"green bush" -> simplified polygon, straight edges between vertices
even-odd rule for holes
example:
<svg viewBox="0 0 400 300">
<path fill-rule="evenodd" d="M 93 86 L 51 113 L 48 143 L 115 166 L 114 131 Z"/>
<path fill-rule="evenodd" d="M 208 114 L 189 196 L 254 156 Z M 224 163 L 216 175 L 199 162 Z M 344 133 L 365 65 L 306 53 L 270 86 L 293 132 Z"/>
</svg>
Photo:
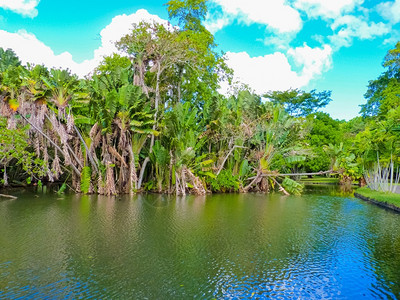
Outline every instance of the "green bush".
<svg viewBox="0 0 400 300">
<path fill-rule="evenodd" d="M 27 151 L 30 145 L 28 144 L 27 127 L 12 129 L 7 128 L 7 118 L 0 118 L 0 173 L 3 173 L 0 181 L 0 185 L 4 185 L 8 176 L 10 180 L 24 181 L 33 176 L 37 178 L 41 178 L 46 175 L 47 167 L 43 160 L 36 158 L 34 153 Z M 3 176 L 6 171 L 7 176 Z"/>
<path fill-rule="evenodd" d="M 234 176 L 230 170 L 222 170 L 219 175 L 215 178 L 209 178 L 209 183 L 212 191 L 215 192 L 235 192 L 239 190 L 239 180 L 238 176 Z"/>
</svg>

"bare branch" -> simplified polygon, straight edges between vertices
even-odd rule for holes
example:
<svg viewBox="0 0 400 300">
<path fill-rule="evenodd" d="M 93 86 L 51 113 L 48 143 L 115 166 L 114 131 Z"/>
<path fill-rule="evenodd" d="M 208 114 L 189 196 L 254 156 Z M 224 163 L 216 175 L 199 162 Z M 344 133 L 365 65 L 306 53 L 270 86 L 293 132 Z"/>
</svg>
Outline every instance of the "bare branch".
<svg viewBox="0 0 400 300">
<path fill-rule="evenodd" d="M 218 176 L 219 174 L 222 170 L 227 159 L 231 154 L 235 148 L 246 148 L 248 147 L 240 146 L 234 145 L 236 146 L 233 146 L 224 159 L 216 174 Z"/>
</svg>

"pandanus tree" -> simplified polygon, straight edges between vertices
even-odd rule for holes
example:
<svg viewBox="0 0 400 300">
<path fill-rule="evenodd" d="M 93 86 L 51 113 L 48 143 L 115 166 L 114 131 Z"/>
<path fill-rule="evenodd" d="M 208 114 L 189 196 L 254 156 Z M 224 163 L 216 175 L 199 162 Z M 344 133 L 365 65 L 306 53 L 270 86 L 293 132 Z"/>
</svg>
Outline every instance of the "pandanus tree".
<svg viewBox="0 0 400 300">
<path fill-rule="evenodd" d="M 82 152 L 80 146 L 80 141 L 75 131 L 75 126 L 69 105 L 74 98 L 78 97 L 79 81 L 75 75 L 71 75 L 69 71 L 65 70 L 52 69 L 50 72 L 45 68 L 41 66 L 36 66 L 28 69 L 24 75 L 20 98 L 20 105 L 18 112 L 22 119 L 30 124 L 30 134 L 37 157 L 43 157 L 47 167 L 47 179 L 50 181 L 57 180 L 63 172 L 61 166 L 60 155 L 64 159 L 63 163 L 64 167 L 70 167 L 72 171 L 72 186 L 76 191 L 80 191 L 80 179 L 83 162 Z"/>
<path fill-rule="evenodd" d="M 71 74 L 68 70 L 51 69 L 48 77 L 42 76 L 41 78 L 44 84 L 46 91 L 48 110 L 46 117 L 52 126 L 53 131 L 57 133 L 59 142 L 62 147 L 65 164 L 74 166 L 79 172 L 72 172 L 72 183 L 74 189 L 80 191 L 81 174 L 84 166 L 84 158 L 81 146 L 81 136 L 74 123 L 71 107 L 73 101 L 81 96 L 80 92 L 81 90 L 80 82 L 76 76 Z"/>
<path fill-rule="evenodd" d="M 201 132 L 196 118 L 198 111 L 189 102 L 176 104 L 172 110 L 166 113 L 163 124 L 165 137 L 164 143 L 167 145 L 166 149 L 169 150 L 170 158 L 170 164 L 169 169 L 170 179 L 166 179 L 175 187 L 175 193 L 178 195 L 185 195 L 190 188 L 196 194 L 205 194 L 206 190 L 204 181 L 201 180 L 200 176 L 214 176 L 210 173 L 206 171 L 213 160 L 207 159 L 207 154 L 201 156 L 200 151 L 204 145 L 205 139 L 201 137 Z"/>
<path fill-rule="evenodd" d="M 10 174 L 12 180 L 22 180 L 28 177 L 40 178 L 46 174 L 46 167 L 43 161 L 38 158 L 32 153 L 28 151 L 29 143 L 27 132 L 27 127 L 19 124 L 16 116 L 20 103 L 20 99 L 22 92 L 24 78 L 23 74 L 27 72 L 13 51 L 9 49 L 5 51 L 0 47 L 0 169 L 3 174 L 0 184 L 8 186 Z"/>
<path fill-rule="evenodd" d="M 2 74 L 1 87 L 1 115 L 8 117 L 9 128 L 15 127 L 17 122 L 29 123 L 30 129 L 28 132 L 30 139 L 29 139 L 37 157 L 41 157 L 45 163 L 43 167 L 46 171 L 47 179 L 51 181 L 57 179 L 62 172 L 58 155 L 64 156 L 64 164 L 71 167 L 74 177 L 75 175 L 78 179 L 80 175 L 81 161 L 78 156 L 78 148 L 75 144 L 75 151 L 72 149 L 69 141 L 73 137 L 68 133 L 67 119 L 65 113 L 60 113 L 60 109 L 65 112 L 65 108 L 72 97 L 75 93 L 71 87 L 70 82 L 77 82 L 77 79 L 67 71 L 55 70 L 49 72 L 43 66 L 26 67 L 10 65 Z M 60 93 L 54 92 L 61 86 L 65 86 L 65 92 L 70 94 L 61 100 Z"/>
<path fill-rule="evenodd" d="M 109 195 L 119 193 L 128 193 L 138 188 L 138 184 L 139 178 L 137 174 L 138 156 L 140 151 L 136 142 L 142 140 L 136 136 L 141 135 L 145 137 L 150 134 L 154 135 L 159 134 L 152 127 L 154 122 L 153 117 L 154 112 L 142 91 L 140 87 L 136 86 L 131 83 L 128 69 L 118 67 L 110 75 L 106 72 L 101 72 L 93 76 L 88 85 L 90 98 L 90 115 L 95 123 L 90 131 L 90 151 L 97 153 L 100 158 L 101 171 L 100 171 L 97 184 L 99 193 Z"/>
</svg>

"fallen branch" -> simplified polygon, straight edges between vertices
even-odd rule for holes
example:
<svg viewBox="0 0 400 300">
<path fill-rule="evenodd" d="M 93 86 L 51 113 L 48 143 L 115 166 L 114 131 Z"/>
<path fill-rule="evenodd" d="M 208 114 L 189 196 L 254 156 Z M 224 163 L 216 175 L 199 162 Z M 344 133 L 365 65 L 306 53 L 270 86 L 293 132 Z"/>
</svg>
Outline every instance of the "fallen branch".
<svg viewBox="0 0 400 300">
<path fill-rule="evenodd" d="M 17 199 L 17 197 L 15 196 L 3 194 L 0 194 L 0 197 L 8 198 L 13 199 Z"/>
<path fill-rule="evenodd" d="M 249 189 L 261 179 L 261 173 L 262 172 L 258 171 L 256 176 L 251 179 L 253 179 L 252 182 L 245 187 L 243 189 L 244 192 L 248 192 Z"/>
<path fill-rule="evenodd" d="M 281 191 L 286 195 L 290 195 L 283 187 L 275 178 L 272 178 L 275 183 L 279 186 L 279 191 Z"/>
<path fill-rule="evenodd" d="M 294 173 L 282 174 L 276 173 L 262 174 L 261 177 L 271 177 L 288 176 L 300 176 L 317 175 L 334 174 L 340 173 L 339 172 L 331 170 L 327 170 L 329 171 L 322 171 L 311 173 Z M 258 176 L 259 175 L 245 179 L 248 180 L 252 180 Z"/>
<path fill-rule="evenodd" d="M 317 175 L 322 175 L 335 173 L 335 174 L 339 173 L 339 172 L 331 170 L 327 170 L 329 171 L 322 171 L 311 173 L 296 173 L 282 174 L 278 174 L 278 176 L 305 176 L 312 175 L 310 176 Z"/>
</svg>

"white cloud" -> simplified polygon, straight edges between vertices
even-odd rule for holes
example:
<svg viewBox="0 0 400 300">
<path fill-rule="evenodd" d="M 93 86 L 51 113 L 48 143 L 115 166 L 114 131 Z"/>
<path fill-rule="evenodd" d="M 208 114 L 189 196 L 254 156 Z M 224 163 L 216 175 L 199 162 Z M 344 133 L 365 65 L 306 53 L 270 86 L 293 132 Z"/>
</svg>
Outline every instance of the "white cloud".
<svg viewBox="0 0 400 300">
<path fill-rule="evenodd" d="M 364 0 L 297 0 L 294 6 L 299 9 L 304 10 L 309 17 L 319 17 L 333 19 L 341 15 L 341 14 L 353 11 L 355 7 L 361 6 Z"/>
<path fill-rule="evenodd" d="M 289 50 L 287 56 L 281 52 L 277 52 L 263 56 L 255 57 L 250 57 L 247 52 L 234 53 L 230 52 L 226 53 L 228 66 L 234 70 L 235 79 L 250 86 L 256 93 L 261 94 L 271 90 L 286 90 L 292 88 L 300 88 L 305 86 L 314 78 L 331 67 L 331 60 L 332 50 L 327 44 L 322 48 L 314 48 L 304 45 L 304 46 Z M 292 68 L 288 60 L 288 56 L 292 57 L 297 64 L 302 68 L 299 74 L 292 70 Z"/>
<path fill-rule="evenodd" d="M 160 18 L 156 15 L 151 15 L 145 9 L 140 9 L 135 13 L 130 15 L 122 14 L 124 15 L 119 15 L 113 18 L 110 24 L 105 27 L 100 33 L 101 39 L 101 46 L 94 51 L 94 57 L 99 63 L 104 55 L 109 55 L 114 52 L 118 52 L 115 46 L 115 42 L 119 41 L 122 37 L 126 35 L 130 32 L 132 28 L 132 24 L 137 24 L 143 21 L 154 22 L 168 26 L 168 21 Z"/>
<path fill-rule="evenodd" d="M 400 0 L 396 0 L 394 1 L 384 2 L 377 5 L 377 10 L 384 18 L 388 20 L 393 24 L 399 23 L 400 21 Z"/>
<path fill-rule="evenodd" d="M 214 3 L 220 6 L 223 12 L 222 17 L 210 17 L 210 19 L 207 23 L 209 28 L 215 31 L 230 23 L 235 18 L 248 25 L 255 23 L 265 25 L 270 29 L 276 30 L 280 33 L 289 32 L 298 32 L 302 26 L 302 21 L 297 10 L 286 4 L 286 0 L 270 0 L 266 1 L 256 0 L 213 0 Z"/>
<path fill-rule="evenodd" d="M 226 13 L 225 12 L 213 11 L 212 15 L 209 12 L 204 23 L 204 25 L 208 31 L 209 31 L 213 34 L 220 30 L 224 27 L 228 25 L 233 22 L 234 18 L 233 16 Z"/>
<path fill-rule="evenodd" d="M 90 61 L 85 61 L 80 64 L 74 62 L 70 53 L 66 52 L 59 55 L 56 55 L 51 48 L 47 46 L 36 38 L 36 36 L 23 30 L 21 30 L 16 33 L 10 33 L 0 29 L 0 47 L 5 48 L 12 48 L 23 63 L 43 64 L 50 68 L 68 68 L 82 76 L 91 66 Z"/>
<path fill-rule="evenodd" d="M 36 8 L 39 3 L 40 0 L 0 0 L 0 8 L 11 10 L 19 14 L 33 18 L 33 17 L 37 16 L 38 12 Z"/>
<path fill-rule="evenodd" d="M 290 48 L 290 43 L 293 39 L 295 35 L 296 34 L 290 33 L 281 33 L 283 34 L 274 35 L 272 34 L 265 37 L 263 41 L 265 45 L 269 46 L 270 45 L 275 46 L 277 50 L 281 51 L 286 50 Z"/>
<path fill-rule="evenodd" d="M 392 30 L 389 37 L 384 40 L 383 43 L 384 45 L 388 45 L 393 46 L 398 42 L 400 41 L 400 32 L 396 30 Z"/>
<path fill-rule="evenodd" d="M 256 57 L 251 57 L 245 52 L 235 53 L 229 52 L 226 53 L 228 66 L 234 70 L 235 79 L 243 83 L 247 84 L 258 93 L 262 94 L 270 90 L 285 90 L 291 88 L 295 88 L 300 86 L 299 79 L 296 72 L 292 71 L 289 63 L 286 57 L 283 53 L 277 52 L 268 55 Z"/>
<path fill-rule="evenodd" d="M 371 39 L 388 34 L 390 31 L 390 26 L 381 22 L 377 23 L 373 22 L 368 23 L 368 22 L 362 19 L 362 17 L 357 17 L 350 15 L 338 17 L 331 25 L 332 30 L 336 32 L 330 39 L 334 47 L 338 48 L 351 46 L 354 38 L 357 38 L 362 40 Z"/>
<path fill-rule="evenodd" d="M 288 55 L 292 57 L 297 65 L 302 67 L 301 75 L 300 76 L 303 82 L 304 82 L 303 86 L 308 84 L 310 80 L 314 79 L 317 76 L 330 69 L 332 65 L 332 54 L 333 52 L 331 46 L 325 45 L 321 48 L 312 48 L 305 44 L 301 47 L 298 47 L 293 49 L 289 49 Z"/>
<path fill-rule="evenodd" d="M 135 13 L 130 15 L 120 15 L 113 18 L 110 24 L 105 27 L 100 33 L 101 37 L 101 46 L 95 50 L 92 59 L 83 61 L 82 63 L 76 63 L 69 52 L 63 52 L 57 56 L 52 49 L 36 38 L 36 36 L 23 30 L 13 33 L 0 30 L 0 47 L 5 49 L 10 48 L 14 51 L 24 64 L 28 63 L 39 64 L 43 64 L 50 68 L 58 68 L 69 69 L 74 73 L 82 77 L 93 71 L 94 68 L 102 61 L 103 57 L 118 51 L 114 44 L 123 36 L 129 33 L 133 23 L 139 23 L 142 21 L 157 22 L 163 24 L 169 23 L 155 15 L 151 15 L 145 10 L 139 10 Z"/>
</svg>

